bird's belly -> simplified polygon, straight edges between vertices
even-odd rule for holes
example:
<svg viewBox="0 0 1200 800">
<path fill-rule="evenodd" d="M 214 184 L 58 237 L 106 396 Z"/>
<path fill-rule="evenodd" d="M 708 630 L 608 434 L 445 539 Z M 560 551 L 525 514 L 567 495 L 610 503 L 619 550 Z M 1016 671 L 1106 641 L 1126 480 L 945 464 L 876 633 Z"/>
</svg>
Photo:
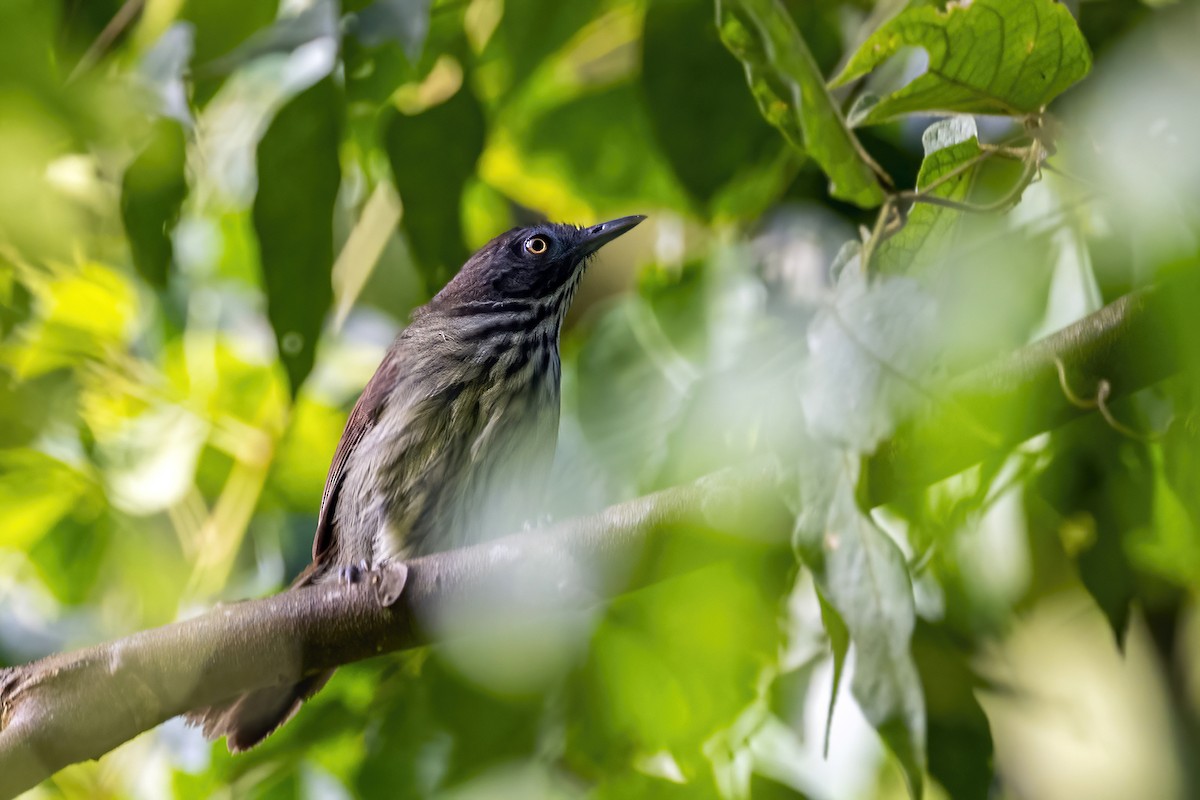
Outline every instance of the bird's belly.
<svg viewBox="0 0 1200 800">
<path fill-rule="evenodd" d="M 407 558 L 471 544 L 513 532 L 540 514 L 545 485 L 554 456 L 559 414 L 557 393 L 549 395 L 513 395 L 490 408 L 483 402 L 478 424 L 464 428 L 449 424 L 423 424 L 430 433 L 424 437 L 414 437 L 414 420 L 390 431 L 383 425 L 371 432 L 381 440 L 362 451 L 391 454 L 372 463 L 355 464 L 347 476 L 349 508 L 339 507 L 338 538 L 362 555 L 338 558 L 345 564 L 365 559 L 372 563 Z"/>
</svg>

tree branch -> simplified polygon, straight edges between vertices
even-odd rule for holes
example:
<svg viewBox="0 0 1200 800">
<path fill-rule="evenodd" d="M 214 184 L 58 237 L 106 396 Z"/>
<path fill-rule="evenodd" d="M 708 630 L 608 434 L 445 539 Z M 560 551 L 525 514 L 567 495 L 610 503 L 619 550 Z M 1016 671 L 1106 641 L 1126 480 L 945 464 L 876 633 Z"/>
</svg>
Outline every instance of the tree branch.
<svg viewBox="0 0 1200 800">
<path fill-rule="evenodd" d="M 609 508 L 598 514 L 475 546 L 424 557 L 371 572 L 369 580 L 353 585 L 322 585 L 220 607 L 198 617 L 0 672 L 0 797 L 13 797 L 71 763 L 99 757 L 132 737 L 184 712 L 220 702 L 247 690 L 286 682 L 380 654 L 420 646 L 436 636 L 438 610 L 448 607 L 515 610 L 552 611 L 584 608 L 637 585 L 640 558 L 679 526 L 713 527 L 729 514 L 742 516 L 758 501 L 775 493 L 767 467 L 725 472 Z M 567 583 L 546 578 L 566 575 L 584 579 Z"/>
<path fill-rule="evenodd" d="M 319 586 L 221 607 L 196 618 L 0 672 L 0 798 L 15 796 L 71 763 L 97 757 L 173 716 L 267 685 L 281 683 L 382 653 L 418 646 L 438 638 L 436 610 L 463 602 L 492 603 L 500 593 L 520 607 L 564 609 L 587 607 L 639 584 L 638 563 L 678 526 L 729 527 L 729 520 L 741 520 L 775 490 L 774 471 L 760 465 L 726 472 L 610 508 L 602 513 L 473 547 L 433 555 L 372 573 L 369 581 L 351 586 Z M 1129 394 L 1169 375 L 1179 364 L 1171 328 L 1170 292 L 1149 290 L 1129 295 L 1064 330 L 956 381 L 947 400 L 880 449 L 869 465 L 869 495 L 875 503 L 946 477 L 998 451 L 1086 412 L 1071 404 L 1060 386 L 1055 361 L 1062 360 L 1075 390 L 1083 393 L 1103 379 L 1112 384 L 1112 397 Z M 584 582 L 548 583 L 546 576 L 579 576 Z"/>
<path fill-rule="evenodd" d="M 1095 398 L 1102 381 L 1109 384 L 1108 400 L 1127 396 L 1171 375 L 1181 364 L 1176 326 L 1181 298 L 1197 298 L 1196 277 L 1187 274 L 1160 287 L 1140 290 L 1123 297 L 1062 330 L 954 380 L 943 400 L 927 413 L 905 425 L 870 459 L 868 466 L 868 495 L 874 504 L 883 503 L 904 492 L 928 486 L 1041 433 L 1092 412 L 1073 403 L 1070 392 Z M 1068 381 L 1068 388 L 1061 385 L 1059 363 Z"/>
</svg>

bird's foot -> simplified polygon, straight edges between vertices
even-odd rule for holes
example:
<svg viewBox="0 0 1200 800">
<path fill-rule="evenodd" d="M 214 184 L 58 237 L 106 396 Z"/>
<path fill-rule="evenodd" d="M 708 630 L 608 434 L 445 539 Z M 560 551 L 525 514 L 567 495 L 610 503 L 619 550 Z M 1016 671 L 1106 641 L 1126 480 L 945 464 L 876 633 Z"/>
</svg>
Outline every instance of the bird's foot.
<svg viewBox="0 0 1200 800">
<path fill-rule="evenodd" d="M 352 585 L 361 582 L 366 575 L 370 570 L 370 564 L 364 559 L 356 564 L 340 566 L 337 571 L 338 582 L 345 585 Z"/>
</svg>

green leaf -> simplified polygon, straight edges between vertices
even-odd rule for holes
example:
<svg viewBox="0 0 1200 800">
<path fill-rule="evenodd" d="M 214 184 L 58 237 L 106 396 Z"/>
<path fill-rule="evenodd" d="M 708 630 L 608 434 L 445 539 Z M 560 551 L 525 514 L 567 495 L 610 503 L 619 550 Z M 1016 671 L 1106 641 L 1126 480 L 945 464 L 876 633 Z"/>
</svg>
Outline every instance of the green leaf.
<svg viewBox="0 0 1200 800">
<path fill-rule="evenodd" d="M 312 368 L 323 321 L 332 301 L 333 211 L 340 182 L 339 150 L 343 101 L 339 90 L 331 78 L 325 78 L 289 102 L 276 116 L 257 149 L 258 189 L 253 208 L 253 222 L 259 241 L 263 281 L 267 299 L 267 311 L 294 396 Z"/>
<path fill-rule="evenodd" d="M 661 208 L 686 209 L 689 201 L 660 150 L 653 146 L 654 135 L 640 88 L 633 80 L 575 87 L 556 86 L 549 78 L 533 78 L 529 89 L 508 103 L 492 124 L 486 153 L 481 162 L 482 175 L 489 184 L 517 202 L 560 219 L 580 220 L 598 214 Z"/>
<path fill-rule="evenodd" d="M 816 434 L 849 447 L 859 454 L 869 452 L 894 430 L 897 422 L 920 408 L 928 399 L 927 391 L 942 344 L 941 311 L 931 295 L 914 279 L 888 276 L 869 282 L 861 270 L 848 265 L 839 277 L 835 290 L 809 325 L 806 338 L 810 353 L 801 375 L 801 404 L 808 427 Z"/>
<path fill-rule="evenodd" d="M 179 12 L 179 20 L 193 24 L 195 33 L 193 63 L 197 67 L 195 77 L 197 81 L 194 100 L 197 106 L 203 106 L 212 97 L 219 85 L 217 80 L 204 80 L 209 64 L 218 58 L 229 54 L 257 32 L 271 25 L 276 16 L 278 0 L 186 0 Z"/>
<path fill-rule="evenodd" d="M 330 40 L 331 47 L 336 47 L 335 42 L 339 35 L 339 22 L 336 4 L 331 0 L 319 0 L 295 15 L 279 17 L 274 23 L 255 32 L 231 51 L 210 62 L 199 64 L 197 71 L 202 75 L 219 75 L 231 72 L 238 67 L 266 55 L 292 52 L 300 47 L 321 39 Z"/>
<path fill-rule="evenodd" d="M 920 675 L 928 712 L 928 746 L 929 772 L 954 800 L 987 800 L 992 794 L 994 771 L 992 763 L 993 743 L 988 720 L 974 693 L 984 685 L 971 666 L 969 646 L 945 626 L 918 621 L 913 638 L 912 652 Z"/>
<path fill-rule="evenodd" d="M 487 43 L 478 63 L 480 72 L 489 72 L 497 81 L 498 97 L 504 98 L 519 88 L 533 75 L 545 67 L 564 46 L 599 15 L 600 0 L 522 0 L 503 3 L 503 15 Z"/>
<path fill-rule="evenodd" d="M 793 173 L 792 164 L 779 164 L 782 150 L 793 165 L 801 160 L 764 121 L 746 89 L 744 77 L 719 40 L 708 0 L 665 0 L 649 4 L 643 26 L 641 79 L 652 133 L 679 180 L 703 212 L 713 214 L 729 206 L 747 216 L 759 215 L 784 189 Z M 743 185 L 755 181 L 740 204 L 733 202 L 734 184 Z M 762 174 L 767 180 L 753 181 Z"/>
<path fill-rule="evenodd" d="M 1050 0 L 976 0 L 969 4 L 950 3 L 944 12 L 931 4 L 913 4 L 881 27 L 863 43 L 831 85 L 841 86 L 866 74 L 905 47 L 922 47 L 930 57 L 926 72 L 901 89 L 882 98 L 863 117 L 863 124 L 880 123 L 906 113 L 930 111 L 1012 115 L 1034 114 L 1091 70 L 1091 53 L 1066 5 Z"/>
<path fill-rule="evenodd" d="M 364 45 L 371 47 L 393 40 L 399 42 L 409 60 L 414 63 L 420 58 L 430 26 L 430 0 L 378 0 L 354 15 L 350 30 Z"/>
<path fill-rule="evenodd" d="M 0 533 L 0 548 L 17 551 L 28 550 L 57 527 L 64 517 L 78 511 L 88 497 L 96 495 L 96 487 L 90 479 L 65 463 L 32 449 L 11 449 L 0 451 L 0 503 L 5 510 L 4 525 Z"/>
<path fill-rule="evenodd" d="M 962 202 L 966 200 L 976 177 L 981 155 L 974 118 L 969 116 L 958 116 L 932 124 L 922 136 L 925 154 L 917 180 L 917 189 L 944 199 Z M 948 241 L 963 212 L 955 209 L 918 201 L 909 211 L 903 228 L 895 235 L 883 242 L 874 256 L 872 267 L 880 273 L 906 274 L 919 257 L 924 264 L 935 261 Z"/>
<path fill-rule="evenodd" d="M 829 178 L 831 195 L 864 207 L 878 206 L 885 198 L 870 157 L 860 145 L 825 86 L 825 82 L 809 49 L 786 10 L 777 0 L 717 0 L 717 19 L 722 39 L 729 50 L 743 62 L 748 83 L 763 115 L 796 148 L 814 158 Z"/>
<path fill-rule="evenodd" d="M 843 620 L 855 649 L 855 667 L 851 685 L 852 693 L 865 716 L 898 759 L 912 797 L 921 798 L 925 765 L 926 719 L 923 692 L 910 649 L 916 617 L 912 589 L 903 554 L 892 540 L 856 504 L 854 490 L 856 469 L 844 453 L 828 452 L 829 458 L 813 457 L 801 471 L 801 508 L 796 527 L 796 545 L 806 564 L 812 569 L 821 594 Z M 813 444 L 814 455 L 820 452 L 820 445 Z"/>
<path fill-rule="evenodd" d="M 126 171 L 122 181 L 121 212 L 134 264 L 140 274 L 155 288 L 165 288 L 172 256 L 171 232 L 178 218 L 181 206 L 187 192 L 185 173 L 185 137 L 181 127 L 175 120 L 163 119 L 156 123 L 149 144 Z"/>
<path fill-rule="evenodd" d="M 833 677 L 829 704 L 827 712 L 823 750 L 826 757 L 828 757 L 830 738 L 834 711 L 850 643 L 850 635 L 845 621 L 818 589 L 817 594 L 823 626 L 829 639 L 833 660 Z"/>
<path fill-rule="evenodd" d="M 383 137 L 395 184 L 403 205 L 402 223 L 430 293 L 436 291 L 452 276 L 469 254 L 464 243 L 461 208 L 463 190 L 476 171 L 476 164 L 483 150 L 486 123 L 478 100 L 465 84 L 446 102 L 413 116 L 396 113 L 386 122 Z"/>
<path fill-rule="evenodd" d="M 1119 647 L 1124 643 L 1133 602 L 1138 591 L 1138 575 L 1130 559 L 1128 542 L 1136 532 L 1147 530 L 1154 523 L 1155 471 L 1148 446 L 1113 430 L 1101 416 L 1094 415 L 1051 434 L 1054 458 L 1030 485 L 1059 515 L 1058 528 L 1065 550 L 1077 559 L 1081 582 L 1106 617 Z"/>
</svg>

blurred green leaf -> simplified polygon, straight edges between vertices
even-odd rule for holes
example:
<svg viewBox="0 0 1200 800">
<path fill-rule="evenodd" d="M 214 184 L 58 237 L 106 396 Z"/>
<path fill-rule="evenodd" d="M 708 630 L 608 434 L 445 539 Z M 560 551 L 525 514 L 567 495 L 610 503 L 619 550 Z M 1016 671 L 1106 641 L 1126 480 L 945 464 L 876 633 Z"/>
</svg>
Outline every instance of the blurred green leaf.
<svg viewBox="0 0 1200 800">
<path fill-rule="evenodd" d="M 337 3 L 333 0 L 314 0 L 313 3 L 294 15 L 280 17 L 270 25 L 254 31 L 233 49 L 208 62 L 198 62 L 197 71 L 201 76 L 218 76 L 231 72 L 238 67 L 260 57 L 274 53 L 288 53 L 317 40 L 324 39 L 334 40 L 339 37 L 340 29 Z"/>
<path fill-rule="evenodd" d="M 917 180 L 916 190 L 947 200 L 965 203 L 977 174 L 981 155 L 974 117 L 959 116 L 934 123 L 925 131 L 922 138 L 925 154 Z M 949 207 L 916 201 L 908 212 L 902 229 L 880 245 L 873 258 L 872 268 L 881 273 L 904 274 L 912 270 L 919 256 L 922 266 L 936 263 L 963 212 Z"/>
<path fill-rule="evenodd" d="M 257 31 L 271 24 L 275 18 L 279 0 L 187 0 L 179 13 L 179 18 L 194 25 L 195 33 L 194 64 L 205 65 L 217 58 L 228 54 Z"/>
<path fill-rule="evenodd" d="M 478 100 L 465 83 L 448 101 L 412 116 L 396 112 L 385 123 L 383 141 L 403 208 L 402 223 L 430 293 L 440 289 L 453 275 L 469 254 L 464 241 L 462 222 L 462 196 L 467 183 L 475 174 L 477 162 L 483 150 L 485 133 L 485 119 Z"/>
<path fill-rule="evenodd" d="M 351 17 L 350 32 L 369 47 L 393 40 L 398 41 L 411 63 L 419 60 L 429 31 L 430 19 L 430 0 L 377 0 Z"/>
<path fill-rule="evenodd" d="M 253 207 L 254 226 L 258 237 L 268 314 L 294 397 L 311 369 L 324 318 L 332 302 L 333 211 L 340 182 L 339 150 L 343 110 L 342 95 L 332 79 L 325 78 L 289 102 L 277 115 L 257 148 L 258 188 Z"/>
<path fill-rule="evenodd" d="M 95 263 L 85 263 L 77 267 L 59 267 L 31 281 L 29 288 L 34 296 L 35 314 L 8 346 L 0 351 L 0 361 L 10 365 L 16 378 L 25 379 L 46 374 L 64 367 L 74 367 L 89 360 L 98 360 L 126 346 L 132 338 L 139 315 L 138 297 L 131 279 L 117 270 Z"/>
<path fill-rule="evenodd" d="M 856 452 L 869 453 L 905 417 L 928 401 L 928 385 L 939 349 L 940 311 L 930 294 L 914 279 L 886 276 L 871 282 L 853 265 L 844 268 L 832 295 L 808 326 L 807 339 L 810 355 L 803 369 L 800 401 L 811 432 L 847 446 Z"/>
<path fill-rule="evenodd" d="M 4 525 L 0 527 L 0 549 L 28 550 L 54 529 L 64 516 L 70 514 L 85 495 L 94 489 L 94 485 L 87 477 L 68 465 L 43 453 L 30 449 L 0 450 L 0 508 L 4 509 Z"/>
<path fill-rule="evenodd" d="M 850 634 L 845 621 L 837 611 L 818 589 L 816 593 L 820 607 L 822 623 L 828 637 L 833 661 L 833 676 L 829 704 L 826 717 L 823 751 L 827 756 L 829 749 L 833 717 L 850 643 Z"/>
<path fill-rule="evenodd" d="M 808 463 L 801 473 L 801 513 L 796 526 L 796 545 L 806 565 L 811 568 L 822 595 L 844 621 L 855 649 L 855 666 L 850 689 L 868 722 L 876 729 L 901 764 L 912 798 L 921 798 L 926 764 L 926 716 L 923 692 L 910 649 L 916 617 L 912 589 L 905 558 L 894 542 L 855 504 L 854 483 L 845 464 L 820 464 L 821 458 Z"/>
<path fill-rule="evenodd" d="M 648 302 L 636 296 L 611 308 L 596 322 L 576 360 L 578 380 L 578 408 L 574 409 L 593 453 L 613 476 L 639 489 L 660 488 L 655 481 L 666 461 L 668 437 L 677 423 L 695 376 L 695 367 L 683 357 L 664 329 L 664 322 Z M 692 334 L 702 334 L 702 324 L 693 325 Z M 691 283 L 686 290 L 695 291 L 699 282 Z M 663 314 L 670 321 L 675 314 Z"/>
<path fill-rule="evenodd" d="M 1056 456 L 1030 486 L 1059 514 L 1060 537 L 1069 556 L 1076 557 L 1081 581 L 1106 617 L 1118 644 L 1124 645 L 1138 577 L 1128 555 L 1127 543 L 1133 533 L 1152 524 L 1155 471 L 1146 446 L 1111 429 L 1098 414 L 1052 434 L 1056 445 Z"/>
<path fill-rule="evenodd" d="M 880 205 L 884 195 L 870 158 L 847 125 L 838 107 L 826 89 L 824 80 L 803 38 L 783 6 L 776 0 L 717 0 L 717 16 L 721 37 L 728 49 L 743 62 L 747 80 L 763 115 L 795 148 L 812 156 L 830 179 L 830 195 L 866 208 Z"/>
<path fill-rule="evenodd" d="M 648 116 L 658 144 L 679 179 L 703 211 L 713 214 L 720 195 L 735 183 L 748 183 L 760 174 L 770 177 L 757 183 L 758 195 L 752 192 L 738 203 L 735 212 L 749 216 L 759 213 L 784 190 L 791 173 L 787 163 L 779 158 L 781 150 L 788 150 L 762 118 L 746 91 L 745 80 L 719 40 L 709 0 L 662 0 L 648 5 L 642 41 L 642 82 Z M 801 159 L 792 155 L 793 164 Z"/>
<path fill-rule="evenodd" d="M 970 665 L 971 653 L 943 627 L 918 620 L 913 639 L 913 655 L 921 680 L 928 716 L 928 753 L 930 774 L 954 800 L 986 800 L 993 796 L 994 776 L 992 738 L 987 718 L 974 693 L 983 684 Z"/>
<path fill-rule="evenodd" d="M 501 99 L 507 98 L 522 87 L 528 79 L 572 38 L 585 29 L 603 7 L 601 0 L 574 0 L 568 3 L 557 0 L 525 0 L 521 2 L 503 2 L 503 14 L 480 56 L 480 69 L 491 74 Z"/>
<path fill-rule="evenodd" d="M 29 549 L 30 560 L 37 566 L 43 583 L 60 602 L 72 605 L 84 604 L 92 595 L 92 590 L 104 567 L 104 558 L 112 531 L 112 520 L 107 514 L 103 498 L 97 487 L 89 487 L 90 490 L 77 497 L 73 507 L 59 519 L 55 525 Z"/>
<path fill-rule="evenodd" d="M 638 86 L 627 79 L 605 85 L 569 88 L 534 86 L 529 93 L 509 103 L 493 124 L 481 168 L 487 181 L 516 201 L 563 219 L 597 213 L 607 209 L 686 208 L 689 204 L 669 165 L 658 148 L 651 145 L 655 138 Z"/>
<path fill-rule="evenodd" d="M 927 71 L 903 88 L 879 100 L 863 117 L 864 124 L 875 124 L 912 112 L 947 112 L 1019 115 L 1035 113 L 1090 71 L 1091 53 L 1066 5 L 1050 0 L 976 0 L 969 4 L 949 3 L 944 11 L 931 3 L 914 3 L 875 31 L 860 47 L 831 85 L 838 87 L 865 75 L 906 46 L 925 48 L 929 58 Z"/>
<path fill-rule="evenodd" d="M 161 289 L 166 287 L 172 256 L 171 234 L 187 191 L 185 172 L 185 137 L 181 126 L 175 120 L 163 119 L 156 122 L 147 146 L 126 171 L 122 181 L 121 212 L 134 263 L 142 277 L 153 286 Z"/>
</svg>

